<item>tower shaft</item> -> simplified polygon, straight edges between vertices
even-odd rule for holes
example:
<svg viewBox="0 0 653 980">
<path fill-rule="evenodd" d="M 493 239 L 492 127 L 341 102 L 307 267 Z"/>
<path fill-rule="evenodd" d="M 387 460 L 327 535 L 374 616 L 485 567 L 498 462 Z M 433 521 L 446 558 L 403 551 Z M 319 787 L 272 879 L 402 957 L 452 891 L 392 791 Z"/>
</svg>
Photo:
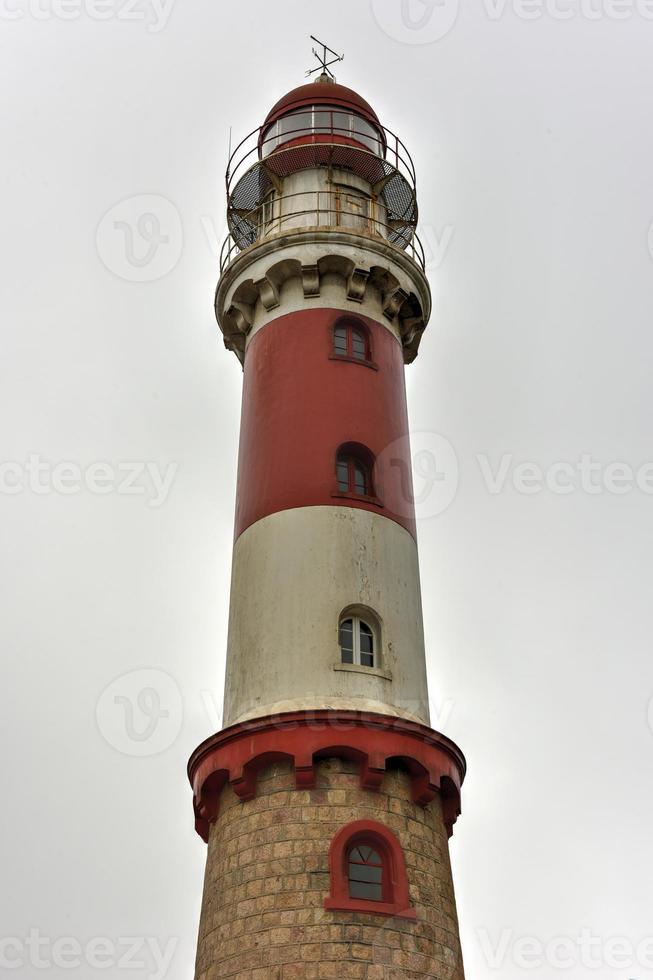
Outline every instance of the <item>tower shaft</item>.
<svg viewBox="0 0 653 980">
<path fill-rule="evenodd" d="M 189 764 L 198 833 L 209 843 L 196 979 L 345 977 L 384 980 L 422 976 L 464 980 L 447 840 L 458 814 L 466 761 L 453 743 L 430 728 L 404 368 L 414 358 L 430 312 L 430 293 L 415 231 L 417 211 L 412 163 L 402 143 L 385 129 L 361 97 L 324 76 L 281 99 L 258 130 L 238 147 L 227 177 L 230 235 L 224 249 L 215 309 L 226 343 L 243 364 L 244 376 L 223 729 L 196 749 Z"/>
</svg>

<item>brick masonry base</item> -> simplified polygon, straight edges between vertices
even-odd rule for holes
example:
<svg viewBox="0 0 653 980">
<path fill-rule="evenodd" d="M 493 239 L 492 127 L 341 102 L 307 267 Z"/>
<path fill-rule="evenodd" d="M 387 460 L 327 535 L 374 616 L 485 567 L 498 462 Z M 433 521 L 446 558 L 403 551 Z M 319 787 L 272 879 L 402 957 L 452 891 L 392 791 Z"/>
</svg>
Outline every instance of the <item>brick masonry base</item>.
<svg viewBox="0 0 653 980">
<path fill-rule="evenodd" d="M 412 801 L 409 775 L 395 768 L 387 771 L 379 792 L 361 789 L 358 765 L 338 758 L 317 762 L 315 789 L 297 790 L 294 772 L 288 763 L 274 763 L 259 772 L 256 798 L 241 802 L 229 784 L 222 791 L 218 817 L 210 828 L 195 980 L 293 980 L 297 978 L 371 980 L 464 979 L 447 836 L 439 795 L 426 808 Z M 326 911 L 323 903 L 329 892 L 328 852 L 332 838 L 344 825 L 357 820 L 374 820 L 386 825 L 399 838 L 405 854 L 411 901 L 418 915 L 415 921 L 356 912 Z"/>
</svg>

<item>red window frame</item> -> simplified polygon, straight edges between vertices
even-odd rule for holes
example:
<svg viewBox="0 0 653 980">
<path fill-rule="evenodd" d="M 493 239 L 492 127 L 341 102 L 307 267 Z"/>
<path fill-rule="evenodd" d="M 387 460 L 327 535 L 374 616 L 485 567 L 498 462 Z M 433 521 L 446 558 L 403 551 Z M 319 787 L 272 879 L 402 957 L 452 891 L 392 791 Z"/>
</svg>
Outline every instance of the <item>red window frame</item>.
<svg viewBox="0 0 653 980">
<path fill-rule="evenodd" d="M 340 477 L 338 471 L 336 474 L 338 482 L 338 490 L 343 493 L 346 493 L 363 498 L 373 496 L 372 487 L 371 468 L 367 462 L 354 454 L 344 451 L 338 453 L 336 462 L 337 470 L 343 462 L 347 464 L 347 488 L 343 489 L 340 485 Z M 363 493 L 356 488 L 357 484 L 357 469 L 362 473 L 363 479 Z"/>
<path fill-rule="evenodd" d="M 331 890 L 324 902 L 325 909 L 336 911 L 352 911 L 411 919 L 416 919 L 416 911 L 410 904 L 409 887 L 404 853 L 398 838 L 384 825 L 375 821 L 361 820 L 346 825 L 336 834 L 331 843 L 329 853 L 329 865 Z M 383 865 L 383 900 L 351 898 L 349 892 L 349 856 L 352 849 L 361 844 L 371 846 L 380 855 Z"/>
<path fill-rule="evenodd" d="M 383 503 L 376 490 L 374 477 L 375 457 L 367 447 L 357 443 L 343 443 L 338 448 L 335 454 L 334 464 L 335 486 L 331 496 L 369 503 L 382 507 Z M 339 466 L 346 461 L 347 465 L 347 489 L 341 489 L 340 484 Z M 365 492 L 359 492 L 356 488 L 356 467 L 363 471 L 365 483 Z"/>
<path fill-rule="evenodd" d="M 331 359 L 345 361 L 370 367 L 378 371 L 378 366 L 373 362 L 372 357 L 370 334 L 366 325 L 359 321 L 347 319 L 336 321 L 331 331 Z M 358 356 L 354 353 L 354 332 L 360 334 L 365 346 L 364 357 Z M 337 331 L 346 331 L 346 351 L 337 350 L 336 343 Z"/>
</svg>

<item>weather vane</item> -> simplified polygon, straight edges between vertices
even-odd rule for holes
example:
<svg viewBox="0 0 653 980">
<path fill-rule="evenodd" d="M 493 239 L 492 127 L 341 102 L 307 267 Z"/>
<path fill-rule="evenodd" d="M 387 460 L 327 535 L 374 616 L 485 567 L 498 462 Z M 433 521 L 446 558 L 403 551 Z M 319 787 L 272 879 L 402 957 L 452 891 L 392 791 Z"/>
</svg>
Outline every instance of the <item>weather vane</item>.
<svg viewBox="0 0 653 980">
<path fill-rule="evenodd" d="M 321 55 L 314 47 L 312 52 L 319 62 L 319 67 L 314 68 L 306 71 L 306 76 L 309 76 L 318 71 L 328 75 L 332 78 L 335 78 L 329 66 L 344 60 L 344 55 L 339 55 L 323 42 L 311 35 L 310 39 L 316 42 L 323 50 Z M 331 60 L 327 60 L 329 55 L 335 56 Z"/>
</svg>

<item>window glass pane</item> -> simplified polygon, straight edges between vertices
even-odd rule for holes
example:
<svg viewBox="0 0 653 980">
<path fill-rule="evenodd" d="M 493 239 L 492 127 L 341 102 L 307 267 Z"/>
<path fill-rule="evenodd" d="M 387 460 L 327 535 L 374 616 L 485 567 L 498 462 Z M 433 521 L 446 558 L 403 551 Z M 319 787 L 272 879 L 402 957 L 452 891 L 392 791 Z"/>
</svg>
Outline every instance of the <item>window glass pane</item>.
<svg viewBox="0 0 653 980">
<path fill-rule="evenodd" d="M 339 630 L 339 639 L 341 650 L 341 659 L 343 663 L 353 664 L 354 657 L 353 654 L 353 619 L 348 619 L 341 622 Z"/>
<path fill-rule="evenodd" d="M 347 329 L 344 327 L 338 327 L 334 332 L 334 348 L 336 353 L 341 354 L 347 354 Z"/>
<path fill-rule="evenodd" d="M 339 458 L 337 462 L 337 473 L 338 489 L 342 492 L 347 492 L 349 489 L 349 471 L 348 460 L 345 458 Z"/>
<path fill-rule="evenodd" d="M 383 151 L 382 144 L 374 127 L 361 117 L 355 116 L 353 120 L 354 138 L 373 152 L 382 155 Z"/>
<path fill-rule="evenodd" d="M 350 113 L 342 112 L 333 112 L 334 129 L 335 133 L 340 136 L 348 136 L 351 131 L 351 127 L 352 117 Z"/>
<path fill-rule="evenodd" d="M 300 136 L 304 133 L 310 133 L 312 126 L 311 111 L 303 112 L 293 113 L 283 117 L 279 120 L 280 131 L 282 135 Z"/>
<path fill-rule="evenodd" d="M 263 153 L 264 155 L 271 152 L 278 144 L 279 121 L 278 121 L 268 128 L 265 134 L 263 144 Z"/>
<path fill-rule="evenodd" d="M 382 901 L 382 884 L 364 882 L 350 881 L 349 886 L 349 893 L 351 898 L 356 898 L 374 901 Z"/>
<path fill-rule="evenodd" d="M 331 131 L 331 120 L 332 114 L 330 110 L 314 108 L 313 117 L 313 127 L 315 132 L 330 133 Z"/>
<path fill-rule="evenodd" d="M 360 660 L 361 666 L 370 667 L 374 667 L 374 644 L 373 633 L 370 627 L 365 623 L 361 621 L 359 625 L 359 638 Z"/>
<path fill-rule="evenodd" d="M 381 884 L 382 880 L 382 866 L 355 864 L 350 864 L 350 880 L 360 882 L 376 883 Z"/>
<path fill-rule="evenodd" d="M 341 622 L 340 627 L 340 632 L 341 644 L 345 638 L 349 638 L 348 645 L 351 645 L 351 637 L 353 637 L 353 619 L 346 619 Z"/>
<path fill-rule="evenodd" d="M 357 494 L 363 495 L 367 495 L 367 482 L 365 470 L 361 463 L 356 462 L 354 465 L 354 489 Z"/>
<path fill-rule="evenodd" d="M 373 653 L 373 633 L 370 627 L 365 622 L 360 622 L 360 644 L 361 652 Z"/>
<path fill-rule="evenodd" d="M 370 847 L 365 845 L 360 845 L 350 852 L 348 865 L 349 891 L 350 897 L 382 902 L 383 896 L 383 865 L 379 854 Z"/>
<path fill-rule="evenodd" d="M 352 330 L 352 348 L 354 357 L 363 360 L 366 358 L 366 341 L 364 335 L 358 330 Z"/>
</svg>

